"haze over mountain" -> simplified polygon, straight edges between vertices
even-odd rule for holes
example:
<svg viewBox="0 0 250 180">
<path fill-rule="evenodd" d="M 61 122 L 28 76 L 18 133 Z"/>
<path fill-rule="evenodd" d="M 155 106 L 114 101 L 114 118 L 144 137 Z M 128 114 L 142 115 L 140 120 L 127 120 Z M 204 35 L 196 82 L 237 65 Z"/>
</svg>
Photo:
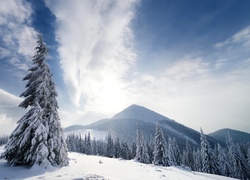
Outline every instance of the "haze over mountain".
<svg viewBox="0 0 250 180">
<path fill-rule="evenodd" d="M 143 134 L 147 140 L 152 140 L 154 136 L 156 124 L 158 121 L 164 133 L 166 140 L 169 137 L 174 137 L 178 143 L 181 148 L 185 147 L 187 140 L 193 147 L 198 147 L 200 144 L 200 133 L 173 120 L 149 109 L 145 108 L 145 107 L 133 104 L 122 111 L 118 113 L 111 118 L 101 120 L 86 126 L 71 126 L 65 129 L 67 133 L 79 131 L 79 129 L 93 129 L 104 132 L 105 131 L 111 133 L 113 137 L 118 137 L 123 140 L 130 142 L 134 142 L 136 138 L 136 125 L 139 125 Z M 213 145 L 215 143 L 221 143 L 220 141 L 213 139 L 215 138 L 208 137 L 208 141 Z"/>
</svg>

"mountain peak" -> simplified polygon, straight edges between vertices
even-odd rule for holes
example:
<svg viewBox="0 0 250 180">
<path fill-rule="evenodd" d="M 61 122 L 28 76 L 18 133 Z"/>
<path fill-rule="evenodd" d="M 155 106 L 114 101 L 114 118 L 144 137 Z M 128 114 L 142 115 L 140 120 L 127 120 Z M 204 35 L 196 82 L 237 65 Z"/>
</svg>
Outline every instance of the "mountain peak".
<svg viewBox="0 0 250 180">
<path fill-rule="evenodd" d="M 113 119 L 122 118 L 131 119 L 135 119 L 148 122 L 156 122 L 162 120 L 170 120 L 170 119 L 158 113 L 146 108 L 145 107 L 134 104 L 131 105 L 119 113 L 114 116 L 113 115 Z"/>
</svg>

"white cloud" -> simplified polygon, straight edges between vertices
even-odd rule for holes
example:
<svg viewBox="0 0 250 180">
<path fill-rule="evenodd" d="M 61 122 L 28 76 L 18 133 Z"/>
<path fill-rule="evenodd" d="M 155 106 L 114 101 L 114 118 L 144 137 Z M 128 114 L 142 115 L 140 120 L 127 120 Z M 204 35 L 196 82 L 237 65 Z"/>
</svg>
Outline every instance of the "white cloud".
<svg viewBox="0 0 250 180">
<path fill-rule="evenodd" d="M 248 75 L 244 74 L 243 72 L 247 73 L 245 68 L 249 67 L 249 59 L 245 61 L 245 65 L 228 71 L 218 73 L 212 66 L 212 61 L 209 63 L 200 56 L 187 56 L 179 60 L 174 61 L 166 66 L 166 71 L 158 72 L 157 75 L 151 74 L 136 74 L 134 80 L 135 81 L 131 88 L 131 97 L 132 103 L 137 103 L 150 108 L 181 123 L 197 130 L 201 127 L 207 131 L 205 132 L 210 132 L 227 127 L 249 131 L 249 122 L 250 95 L 248 92 L 250 91 L 249 70 Z"/>
<path fill-rule="evenodd" d="M 24 115 L 25 111 L 24 109 L 18 107 L 18 106 L 22 100 L 22 98 L 20 98 L 3 90 L 4 89 L 0 89 L 0 129 L 0 135 L 12 133 L 10 132 L 15 128 L 17 120 L 18 120 Z"/>
<path fill-rule="evenodd" d="M 115 111 L 111 108 L 119 109 L 124 104 L 119 97 L 126 96 L 126 84 L 125 80 L 126 74 L 134 64 L 135 60 L 135 54 L 133 48 L 133 35 L 130 26 L 134 13 L 135 0 L 129 0 L 125 1 L 121 0 L 115 1 L 110 0 L 94 1 L 76 1 L 65 0 L 61 1 L 46 1 L 47 5 L 56 16 L 57 26 L 56 36 L 60 46 L 58 50 L 60 55 L 61 63 L 64 73 L 64 80 L 72 100 L 81 110 L 90 111 Z"/>
<path fill-rule="evenodd" d="M 249 49 L 250 47 L 250 26 L 247 26 L 247 27 L 241 30 L 235 34 L 231 37 L 222 42 L 219 42 L 215 44 L 216 49 L 217 48 L 221 48 L 226 46 L 230 46 L 238 44 L 246 48 L 247 49 Z"/>
<path fill-rule="evenodd" d="M 8 61 L 18 69 L 27 70 L 27 65 L 31 60 L 32 55 L 33 57 L 36 38 L 36 32 L 30 25 L 30 19 L 32 11 L 30 4 L 25 1 L 21 0 L 11 0 L 7 1 L 0 1 L 0 34 L 3 48 L 8 50 L 12 54 L 6 54 L 10 59 L 14 57 L 15 61 Z"/>
<path fill-rule="evenodd" d="M 47 5 L 55 15 L 57 19 L 57 39 L 60 46 L 58 50 L 61 58 L 61 65 L 64 71 L 64 79 L 73 102 L 79 107 L 72 112 L 60 110 L 61 117 L 69 120 L 73 123 L 80 119 L 86 122 L 93 118 L 100 119 L 96 113 L 102 113 L 113 114 L 134 103 L 140 104 L 150 108 L 174 119 L 181 123 L 198 130 L 201 126 L 208 132 L 222 128 L 227 124 L 232 128 L 238 124 L 237 119 L 240 118 L 246 130 L 250 128 L 246 122 L 249 120 L 249 92 L 249 57 L 247 51 L 249 27 L 237 33 L 223 42 L 217 43 L 216 48 L 210 52 L 192 53 L 188 56 L 178 54 L 179 59 L 158 52 L 154 52 L 160 59 L 160 68 L 148 68 L 151 72 L 146 72 L 140 69 L 136 69 L 137 73 L 130 72 L 131 68 L 134 68 L 136 56 L 133 47 L 133 35 L 130 24 L 135 12 L 134 5 L 136 1 L 76 1 L 72 2 L 68 0 L 58 1 L 46 1 Z"/>
<path fill-rule="evenodd" d="M 7 92 L 2 89 L 0 89 L 0 99 L 1 105 L 16 106 L 20 103 L 22 99 L 14 95 Z"/>
<path fill-rule="evenodd" d="M 15 122 L 12 122 L 14 121 L 10 118 L 6 116 L 8 115 L 4 114 L 0 114 L 0 127 L 4 127 L 5 128 L 1 128 L 0 135 L 10 135 L 10 133 L 14 130 L 15 126 Z"/>
<path fill-rule="evenodd" d="M 191 78 L 196 77 L 202 75 L 208 71 L 209 71 L 209 63 L 205 62 L 201 57 L 191 57 L 187 56 L 180 60 L 175 61 L 175 63 L 166 69 L 166 75 L 177 80 L 181 80 L 187 78 Z"/>
<path fill-rule="evenodd" d="M 1 48 L 0 46 L 0 58 L 4 58 L 10 56 L 11 54 L 12 53 L 8 50 L 4 48 Z"/>
</svg>

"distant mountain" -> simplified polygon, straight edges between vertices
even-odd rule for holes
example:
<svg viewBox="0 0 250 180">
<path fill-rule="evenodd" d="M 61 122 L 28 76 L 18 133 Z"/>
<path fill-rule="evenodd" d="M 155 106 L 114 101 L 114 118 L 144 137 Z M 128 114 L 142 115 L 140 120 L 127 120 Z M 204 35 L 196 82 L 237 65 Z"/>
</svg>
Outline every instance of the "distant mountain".
<svg viewBox="0 0 250 180">
<path fill-rule="evenodd" d="M 157 123 L 155 122 L 163 120 L 174 121 L 160 114 L 146 108 L 145 107 L 133 104 L 114 116 L 113 117 L 112 119 L 135 119 L 147 122 Z"/>
<path fill-rule="evenodd" d="M 83 126 L 72 126 L 66 129 L 67 130 L 88 129 L 92 129 L 103 132 L 107 132 L 111 133 L 114 138 L 118 137 L 123 140 L 130 142 L 134 142 L 136 138 L 136 123 L 140 126 L 142 132 L 147 140 L 153 140 L 155 131 L 156 124 L 158 121 L 164 133 L 166 140 L 170 137 L 175 137 L 176 140 L 180 148 L 184 148 L 186 144 L 186 139 L 190 144 L 190 145 L 196 148 L 200 146 L 200 134 L 199 132 L 185 126 L 158 113 L 144 107 L 137 105 L 132 105 L 119 113 L 108 119 L 104 119 L 83 127 Z M 211 146 L 218 143 L 219 141 L 211 137 L 207 136 L 208 141 L 210 142 Z"/>
<path fill-rule="evenodd" d="M 73 125 L 71 126 L 70 126 L 64 129 L 64 132 L 68 132 L 77 130 L 82 129 L 85 127 L 82 125 Z"/>
<path fill-rule="evenodd" d="M 223 142 L 227 141 L 226 140 L 225 136 L 229 133 L 235 143 L 239 143 L 250 142 L 250 134 L 248 133 L 236 130 L 225 128 L 226 129 L 221 129 L 212 133 L 209 134 L 209 136 L 213 137 L 213 138 Z"/>
</svg>

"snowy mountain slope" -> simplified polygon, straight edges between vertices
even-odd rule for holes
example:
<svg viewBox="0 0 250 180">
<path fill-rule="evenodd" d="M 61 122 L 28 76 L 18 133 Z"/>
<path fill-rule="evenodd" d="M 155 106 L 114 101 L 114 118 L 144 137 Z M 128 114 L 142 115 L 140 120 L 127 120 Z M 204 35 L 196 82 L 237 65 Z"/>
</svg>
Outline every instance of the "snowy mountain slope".
<svg viewBox="0 0 250 180">
<path fill-rule="evenodd" d="M 166 167 L 156 166 L 149 164 L 143 164 L 133 161 L 115 159 L 96 156 L 90 156 L 82 154 L 74 153 L 69 153 L 70 162 L 68 166 L 60 168 L 53 168 L 45 169 L 39 166 L 35 166 L 31 168 L 18 166 L 14 167 L 8 165 L 5 160 L 0 160 L 0 179 L 23 180 L 23 179 L 32 180 L 40 179 L 49 180 L 53 179 L 64 180 L 85 180 L 89 179 L 94 180 L 142 180 L 162 179 L 181 180 L 228 180 L 232 178 L 202 173 L 184 170 L 180 168 L 176 167 Z M 3 147 L 0 147 L 0 154 L 3 150 Z"/>
<path fill-rule="evenodd" d="M 209 134 L 209 136 L 210 136 L 220 141 L 221 141 L 225 142 L 226 140 L 226 135 L 229 133 L 232 138 L 234 142 L 239 143 L 250 142 L 250 134 L 248 133 L 236 130 L 225 128 L 226 129 L 221 129 Z"/>
<path fill-rule="evenodd" d="M 89 125 L 85 126 L 85 128 L 94 129 L 111 133 L 113 137 L 118 137 L 122 140 L 129 142 L 135 141 L 136 133 L 136 124 L 138 124 L 141 128 L 142 133 L 144 134 L 145 138 L 150 140 L 154 137 L 156 124 L 158 122 L 160 123 L 166 139 L 170 136 L 175 138 L 180 148 L 184 148 L 186 144 L 187 139 L 192 146 L 197 147 L 200 145 L 200 133 L 177 122 L 144 107 L 136 105 L 132 105 L 122 111 L 111 118 L 98 121 Z M 218 143 L 223 144 L 223 143 L 210 137 L 207 137 L 208 141 L 210 142 L 211 146 Z"/>
</svg>

